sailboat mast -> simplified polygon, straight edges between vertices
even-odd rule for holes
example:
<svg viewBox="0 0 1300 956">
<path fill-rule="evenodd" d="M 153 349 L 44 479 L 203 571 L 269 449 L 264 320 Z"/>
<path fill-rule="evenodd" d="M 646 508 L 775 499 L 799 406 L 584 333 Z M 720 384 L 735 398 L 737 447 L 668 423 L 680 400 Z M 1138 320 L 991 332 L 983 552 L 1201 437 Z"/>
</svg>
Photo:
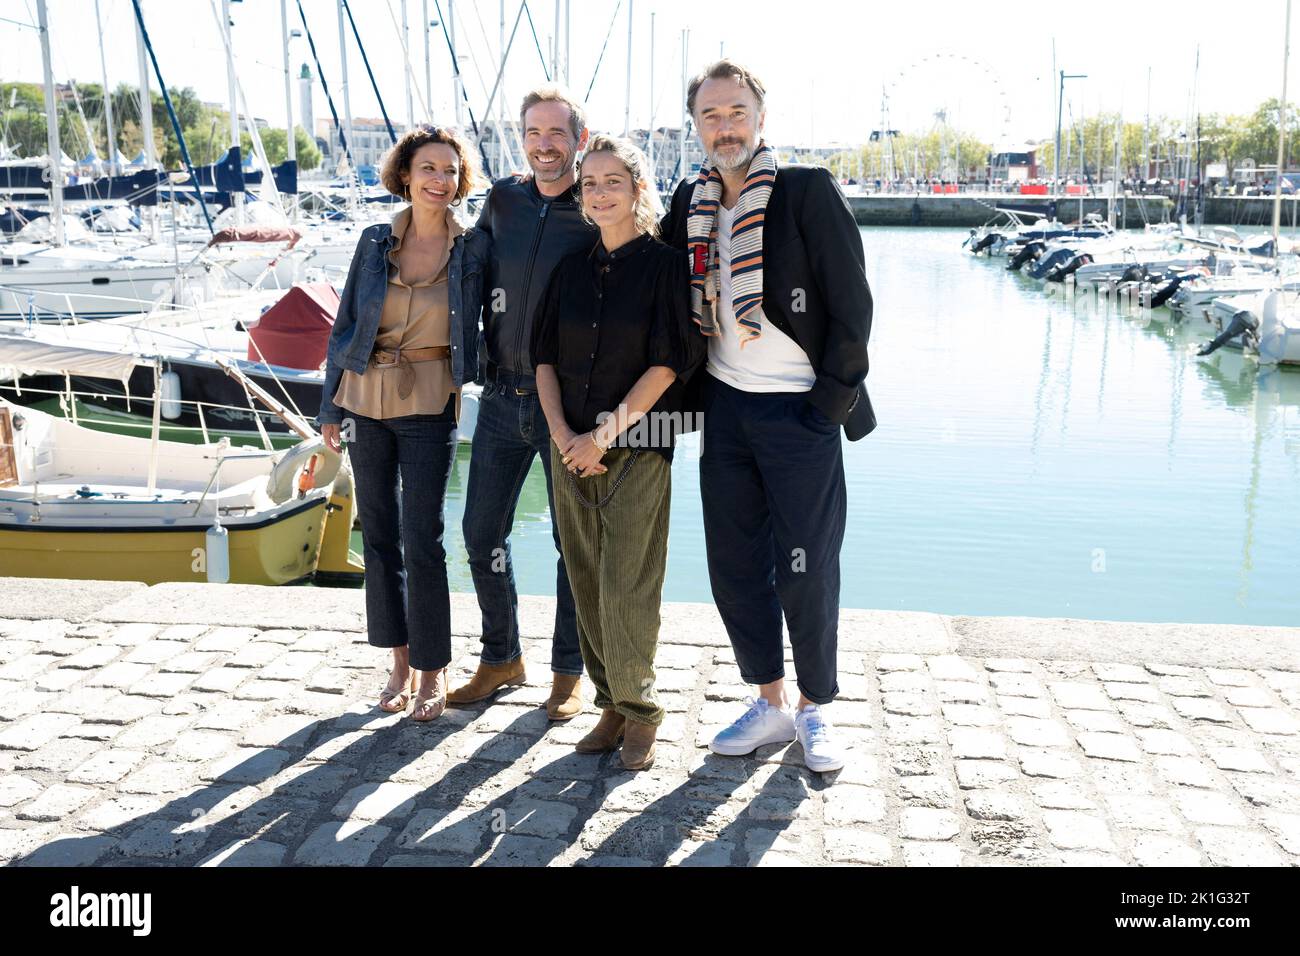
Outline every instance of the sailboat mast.
<svg viewBox="0 0 1300 956">
<path fill-rule="evenodd" d="M 679 179 L 684 179 L 689 173 L 686 157 L 686 129 L 688 114 L 686 105 L 687 95 L 687 70 L 689 39 L 689 29 L 682 29 L 681 87 L 681 96 L 682 110 L 679 131 L 679 155 L 678 159 Z"/>
<path fill-rule="evenodd" d="M 650 104 L 649 118 L 647 126 L 647 153 L 648 165 L 651 172 L 652 185 L 657 190 L 657 177 L 655 173 L 654 143 L 655 119 L 654 112 L 655 80 L 654 75 L 655 53 L 655 14 L 652 10 L 650 18 L 650 56 L 649 61 L 650 77 L 649 90 Z"/>
<path fill-rule="evenodd" d="M 447 26 L 450 51 L 453 62 L 453 77 L 455 112 L 457 126 L 463 128 L 464 120 L 464 103 L 463 80 L 460 73 L 459 64 L 459 56 L 456 45 L 455 18 L 455 0 L 448 0 Z"/>
<path fill-rule="evenodd" d="M 151 98 L 149 88 L 149 68 L 143 34 L 137 22 L 136 35 L 139 72 L 139 96 L 141 129 L 143 140 L 143 149 L 146 169 L 154 169 L 158 165 L 153 134 Z M 143 0 L 140 0 L 141 12 Z"/>
<path fill-rule="evenodd" d="M 407 0 L 402 0 L 401 7 L 401 21 L 405 88 L 408 129 L 413 129 L 415 125 L 414 103 L 411 82 L 411 66 L 409 52 L 409 26 Z"/>
<path fill-rule="evenodd" d="M 344 107 L 345 134 L 347 141 L 355 147 L 355 139 L 353 135 L 353 124 L 350 106 L 350 97 L 347 68 L 347 61 L 346 38 L 343 5 L 343 0 L 337 0 L 337 7 L 340 53 L 342 92 Z M 358 180 L 356 169 L 351 169 L 349 178 L 354 181 Z"/>
<path fill-rule="evenodd" d="M 107 139 L 107 173 L 111 176 L 120 172 L 116 162 L 117 151 L 112 109 L 112 102 L 111 91 L 108 84 L 102 25 L 100 15 L 99 0 L 95 0 L 95 9 L 97 32 L 100 38 L 100 50 L 104 113 Z"/>
<path fill-rule="evenodd" d="M 1279 245 L 1280 219 L 1282 187 L 1282 178 L 1285 148 L 1287 106 L 1287 84 L 1289 65 L 1289 40 L 1291 17 L 1291 0 L 1287 0 L 1284 37 L 1284 50 L 1282 90 L 1279 114 L 1279 140 L 1277 158 L 1277 171 L 1274 184 L 1274 197 L 1272 223 L 1274 270 L 1280 274 L 1281 259 Z"/>
<path fill-rule="evenodd" d="M 281 23 L 282 27 L 283 65 L 286 105 L 286 158 L 291 161 L 296 161 L 296 145 L 295 126 L 293 118 L 292 88 L 289 49 L 290 33 L 288 25 L 286 0 L 280 0 Z"/>
<path fill-rule="evenodd" d="M 432 94 L 432 79 L 430 33 L 430 22 L 428 10 L 428 0 L 422 0 L 422 30 L 424 42 L 425 74 L 426 95 L 424 99 L 430 114 L 425 118 L 430 121 L 434 120 L 435 110 Z"/>
<path fill-rule="evenodd" d="M 1116 205 L 1117 201 L 1120 175 L 1120 153 L 1122 130 L 1122 101 L 1121 110 L 1116 116 L 1113 138 L 1113 170 L 1108 207 L 1108 223 L 1113 229 L 1117 223 Z"/>
<path fill-rule="evenodd" d="M 634 16 L 634 0 L 628 0 L 628 31 L 627 54 L 625 88 L 625 108 L 623 137 L 628 137 L 630 133 L 630 114 L 633 44 Z"/>
<path fill-rule="evenodd" d="M 1152 69 L 1148 66 L 1147 94 L 1146 99 L 1146 110 L 1143 131 L 1143 154 L 1142 161 L 1143 165 L 1141 176 L 1144 181 L 1150 177 L 1150 143 L 1149 139 L 1150 125 L 1150 94 Z"/>
<path fill-rule="evenodd" d="M 230 15 L 230 0 L 222 0 L 222 28 L 225 34 L 225 51 L 226 55 L 230 109 L 230 148 L 236 151 L 240 149 L 239 115 L 235 73 L 233 58 L 233 34 Z M 243 191 L 239 190 L 231 193 L 231 201 L 234 208 L 236 223 L 242 225 L 244 221 L 243 208 Z M 240 167 L 236 172 L 241 178 L 243 174 L 241 155 Z"/>
<path fill-rule="evenodd" d="M 51 181 L 51 213 L 54 229 L 54 244 L 61 247 L 64 243 L 63 200 L 63 175 L 61 161 L 62 152 L 59 137 L 58 120 L 49 36 L 48 16 L 46 0 L 37 0 L 38 21 L 44 73 L 44 93 L 47 123 L 47 146 L 49 154 Z"/>
</svg>

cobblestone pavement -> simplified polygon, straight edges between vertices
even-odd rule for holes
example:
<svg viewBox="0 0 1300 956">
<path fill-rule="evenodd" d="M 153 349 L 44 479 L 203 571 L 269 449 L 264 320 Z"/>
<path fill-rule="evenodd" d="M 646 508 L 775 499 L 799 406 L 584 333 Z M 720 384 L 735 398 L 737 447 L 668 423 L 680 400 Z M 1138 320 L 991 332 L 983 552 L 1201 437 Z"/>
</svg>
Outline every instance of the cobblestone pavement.
<svg viewBox="0 0 1300 956">
<path fill-rule="evenodd" d="M 704 747 L 713 732 L 739 714 L 746 693 L 725 640 L 713 629 L 669 628 L 658 652 L 659 690 L 668 711 L 653 770 L 624 772 L 616 755 L 583 756 L 571 749 L 598 716 L 590 710 L 568 724 L 548 724 L 541 705 L 549 689 L 546 641 L 526 640 L 530 685 L 424 725 L 378 712 L 373 703 L 386 675 L 383 656 L 355 632 L 174 624 L 0 620 L 0 860 L 10 864 L 355 865 L 721 864 L 1022 865 L 1297 865 L 1300 855 L 1300 671 L 891 653 L 848 649 L 841 652 L 841 697 L 827 713 L 852 750 L 846 770 L 819 776 L 804 769 L 798 745 L 765 748 L 749 759 L 714 757 Z M 477 643 L 457 637 L 458 679 L 467 675 Z"/>
</svg>

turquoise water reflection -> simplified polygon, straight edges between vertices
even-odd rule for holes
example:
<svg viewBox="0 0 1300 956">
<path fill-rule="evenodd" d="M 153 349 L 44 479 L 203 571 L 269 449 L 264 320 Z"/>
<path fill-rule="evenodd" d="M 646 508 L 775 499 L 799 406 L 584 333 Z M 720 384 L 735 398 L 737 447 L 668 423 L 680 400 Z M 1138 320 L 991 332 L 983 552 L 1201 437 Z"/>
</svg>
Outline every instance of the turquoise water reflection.
<svg viewBox="0 0 1300 956">
<path fill-rule="evenodd" d="M 862 233 L 876 305 L 869 384 L 881 426 L 869 438 L 844 445 L 850 514 L 843 554 L 843 605 L 981 615 L 1046 615 L 1123 620 L 1300 624 L 1300 372 L 1261 369 L 1232 351 L 1199 360 L 1193 352 L 1210 334 L 1205 324 L 1171 327 L 1164 309 L 1150 323 L 1050 297 L 1031 281 L 1003 273 L 1004 260 L 972 259 L 959 249 L 965 230 L 864 228 Z M 697 463 L 689 451 L 675 461 L 667 600 L 710 601 L 700 516 Z M 512 541 L 521 592 L 554 594 L 554 554 L 541 467 L 536 463 L 524 490 Z M 460 527 L 469 453 L 463 448 L 453 471 L 447 518 L 452 589 L 471 591 Z"/>
</svg>

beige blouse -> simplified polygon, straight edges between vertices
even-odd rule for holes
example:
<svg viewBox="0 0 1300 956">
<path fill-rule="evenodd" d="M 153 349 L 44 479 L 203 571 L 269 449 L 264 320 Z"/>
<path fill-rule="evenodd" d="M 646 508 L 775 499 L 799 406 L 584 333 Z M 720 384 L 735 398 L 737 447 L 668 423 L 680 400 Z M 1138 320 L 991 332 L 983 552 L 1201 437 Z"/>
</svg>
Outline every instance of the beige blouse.
<svg viewBox="0 0 1300 956">
<path fill-rule="evenodd" d="M 388 279 L 382 313 L 374 345 L 376 351 L 408 350 L 451 345 L 447 266 L 453 241 L 464 231 L 449 208 L 447 214 L 449 233 L 446 248 L 432 273 L 433 277 L 410 283 L 402 278 L 398 255 L 405 232 L 412 218 L 409 205 L 394 216 L 392 230 L 395 241 L 388 258 Z M 450 357 L 378 367 L 374 355 L 363 374 L 344 369 L 334 400 L 336 405 L 369 418 L 384 419 L 413 414 L 438 414 L 444 411 L 449 396 L 456 396 L 456 419 L 460 411 L 460 390 L 453 380 Z M 400 394 L 404 376 L 411 389 L 405 397 Z"/>
</svg>

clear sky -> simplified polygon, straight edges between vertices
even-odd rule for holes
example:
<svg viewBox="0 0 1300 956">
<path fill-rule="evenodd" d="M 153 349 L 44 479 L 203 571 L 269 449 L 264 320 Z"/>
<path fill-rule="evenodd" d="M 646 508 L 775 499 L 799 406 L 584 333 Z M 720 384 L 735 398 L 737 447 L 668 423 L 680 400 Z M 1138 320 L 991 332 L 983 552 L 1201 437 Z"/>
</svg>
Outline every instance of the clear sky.
<svg viewBox="0 0 1300 956">
<path fill-rule="evenodd" d="M 694 72 L 723 51 L 758 72 L 769 88 L 768 139 L 776 143 L 861 141 L 880 124 L 882 89 L 890 91 L 890 126 L 910 131 L 930 128 L 941 109 L 953 124 L 1000 146 L 1053 135 L 1053 42 L 1057 68 L 1088 77 L 1067 82 L 1066 117 L 1117 110 L 1140 122 L 1147 108 L 1149 70 L 1151 115 L 1186 116 L 1191 108 L 1198 45 L 1201 112 L 1248 112 L 1281 89 L 1285 0 L 1266 0 L 1237 9 L 1207 2 L 1182 3 L 1158 16 L 1134 15 L 1134 4 L 1107 0 L 1069 8 L 937 2 L 883 5 L 829 0 L 750 0 L 746 4 L 676 0 L 634 0 L 630 125 L 644 128 L 654 103 L 656 125 L 677 125 L 681 111 L 682 29 L 691 29 L 687 66 Z M 629 0 L 571 0 L 571 87 L 585 95 L 608 31 L 609 41 L 589 103 L 592 127 L 622 132 L 627 72 Z M 146 19 L 168 85 L 194 87 L 204 100 L 228 102 L 224 54 L 210 0 L 143 0 Z M 237 71 L 254 113 L 279 126 L 285 118 L 279 0 L 245 0 L 232 4 Z M 388 111 L 396 122 L 406 116 L 403 55 L 394 17 L 400 22 L 402 0 L 351 0 L 352 9 Z M 95 82 L 100 80 L 100 37 L 95 27 L 94 0 L 48 0 L 56 78 Z M 474 114 L 481 118 L 498 63 L 499 1 L 456 2 L 458 45 Z M 36 22 L 36 0 L 0 0 L 0 78 L 41 81 L 38 34 L 11 21 Z M 131 0 L 99 0 L 110 84 L 138 81 Z M 335 0 L 302 0 L 327 79 L 342 111 L 338 18 Z M 544 75 L 525 17 L 511 51 L 504 85 L 511 104 Z M 437 121 L 450 120 L 451 61 L 440 27 L 431 31 L 433 88 L 431 111 Z M 353 117 L 380 115 L 357 49 L 349 34 L 349 92 Z M 422 93 L 425 73 L 421 0 L 406 0 L 411 26 L 411 63 Z M 529 6 L 544 51 L 555 29 L 556 0 L 534 0 Z M 290 41 L 293 72 L 311 57 L 304 38 Z M 519 9 L 518 0 L 506 0 L 506 36 Z M 296 0 L 286 0 L 291 28 L 300 28 Z M 655 14 L 654 78 L 651 87 L 651 13 Z M 315 116 L 329 115 L 318 83 Z M 1291 98 L 1300 96 L 1292 69 Z"/>
</svg>

